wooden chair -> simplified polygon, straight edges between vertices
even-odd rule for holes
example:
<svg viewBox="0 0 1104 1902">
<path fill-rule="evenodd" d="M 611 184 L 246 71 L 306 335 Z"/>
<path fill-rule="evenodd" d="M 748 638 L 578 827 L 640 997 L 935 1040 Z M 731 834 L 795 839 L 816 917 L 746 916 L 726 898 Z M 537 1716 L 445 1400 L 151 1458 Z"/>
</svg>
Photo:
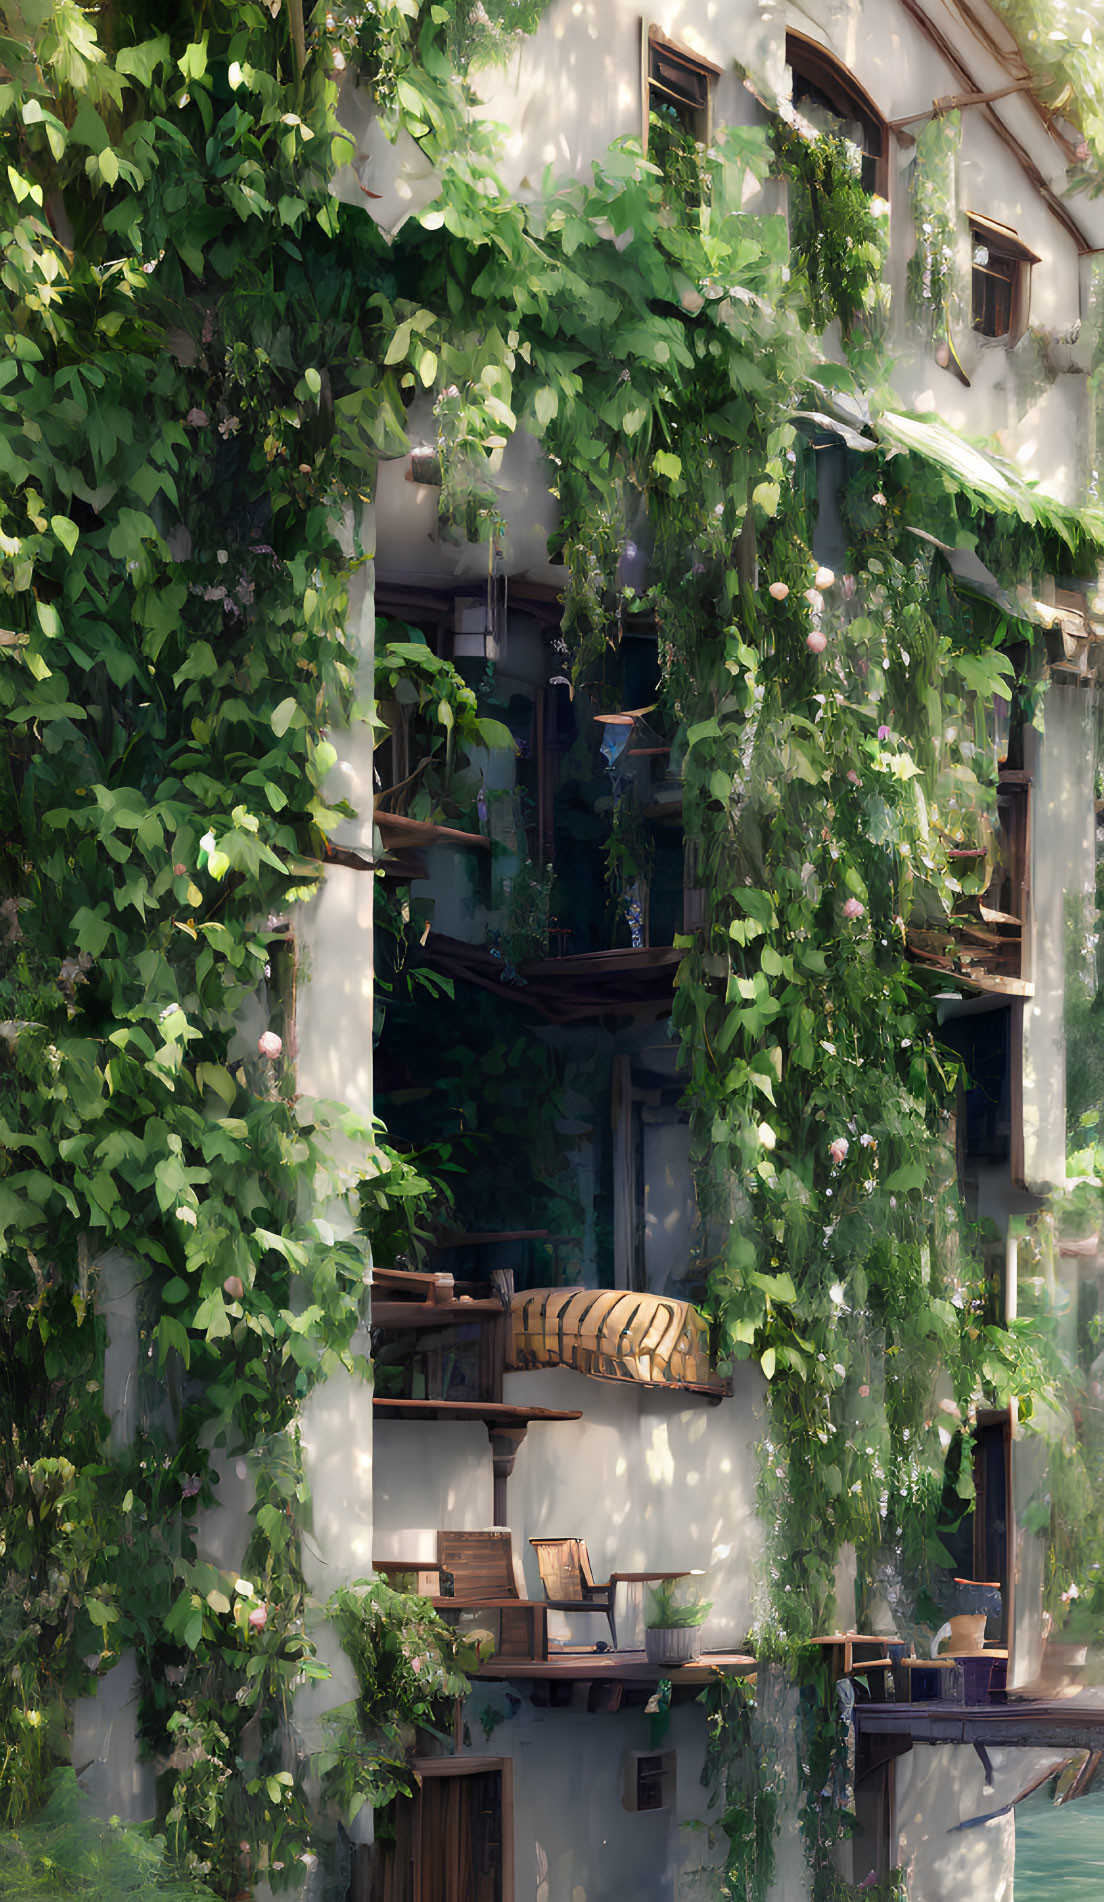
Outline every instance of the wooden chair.
<svg viewBox="0 0 1104 1902">
<path fill-rule="evenodd" d="M 526 1599 L 515 1568 L 511 1534 L 507 1529 L 481 1531 L 439 1531 L 437 1537 L 437 1573 L 451 1575 L 452 1594 L 442 1593 L 432 1601 L 438 1609 L 486 1609 L 500 1612 L 499 1657 L 544 1661 L 547 1656 L 547 1608 L 543 1601 Z"/>
<path fill-rule="evenodd" d="M 549 1607 L 568 1612 L 595 1612 L 604 1614 L 609 1625 L 612 1649 L 617 1649 L 615 1614 L 616 1576 L 600 1584 L 594 1581 L 586 1543 L 582 1538 L 530 1539 L 537 1558 L 541 1581 Z"/>
</svg>

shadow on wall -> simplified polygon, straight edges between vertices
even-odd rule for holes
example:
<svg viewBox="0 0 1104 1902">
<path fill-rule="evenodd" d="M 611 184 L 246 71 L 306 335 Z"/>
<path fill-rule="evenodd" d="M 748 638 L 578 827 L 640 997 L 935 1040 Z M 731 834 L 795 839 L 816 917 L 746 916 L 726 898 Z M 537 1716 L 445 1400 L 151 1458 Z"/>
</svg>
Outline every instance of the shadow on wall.
<svg viewBox="0 0 1104 1902">
<path fill-rule="evenodd" d="M 566 1370 L 506 1374 L 503 1397 L 519 1404 L 584 1411 L 580 1421 L 532 1429 L 518 1456 L 509 1490 L 509 1514 L 516 1548 L 523 1556 L 530 1592 L 540 1596 L 539 1577 L 530 1537 L 585 1537 L 595 1575 L 657 1567 L 707 1570 L 713 1608 L 706 1630 L 707 1646 L 736 1646 L 745 1638 L 751 1617 L 752 1567 L 760 1545 L 754 1510 L 761 1376 L 749 1369 L 737 1371 L 734 1395 L 716 1405 L 701 1397 L 588 1378 Z"/>
</svg>

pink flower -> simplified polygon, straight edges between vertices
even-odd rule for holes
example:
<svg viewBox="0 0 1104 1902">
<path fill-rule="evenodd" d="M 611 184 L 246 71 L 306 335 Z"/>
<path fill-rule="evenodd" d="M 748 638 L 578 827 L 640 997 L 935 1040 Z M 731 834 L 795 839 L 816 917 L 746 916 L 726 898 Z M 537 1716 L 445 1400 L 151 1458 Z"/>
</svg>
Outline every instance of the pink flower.
<svg viewBox="0 0 1104 1902">
<path fill-rule="evenodd" d="M 232 1300 L 242 1300 L 244 1293 L 244 1286 L 240 1277 L 236 1275 L 230 1275 L 223 1282 L 223 1292 Z"/>
<path fill-rule="evenodd" d="M 814 578 L 814 585 L 819 590 L 831 587 L 835 581 L 835 572 L 826 566 L 822 565 L 817 568 Z"/>
<path fill-rule="evenodd" d="M 776 581 L 770 584 L 768 591 L 772 598 L 778 601 L 782 601 L 786 599 L 790 591 L 788 585 L 780 581 Z"/>
<path fill-rule="evenodd" d="M 849 919 L 856 919 L 864 915 L 865 908 L 860 901 L 853 897 L 845 902 L 842 908 L 844 916 Z"/>
<path fill-rule="evenodd" d="M 864 1384 L 859 1387 L 858 1392 L 860 1397 L 864 1398 L 869 1397 L 870 1391 L 869 1386 Z"/>
<path fill-rule="evenodd" d="M 268 1615 L 266 1603 L 261 1603 L 250 1611 L 248 1615 L 248 1623 L 251 1630 L 260 1631 L 265 1628 Z"/>
<path fill-rule="evenodd" d="M 829 1146 L 829 1153 L 834 1166 L 841 1166 L 846 1158 L 849 1148 L 848 1138 L 841 1137 L 834 1140 Z"/>
<path fill-rule="evenodd" d="M 884 740 L 888 740 L 891 736 L 890 728 L 885 725 L 879 725 L 877 732 L 877 737 L 880 741 Z"/>
<path fill-rule="evenodd" d="M 261 1056 L 267 1059 L 273 1060 L 279 1057 L 282 1051 L 282 1040 L 275 1032 L 267 1031 L 260 1035 L 258 1042 L 258 1050 Z"/>
<path fill-rule="evenodd" d="M 814 629 L 806 636 L 806 645 L 809 651 L 814 654 L 821 654 L 827 646 L 827 637 L 818 629 Z"/>
<path fill-rule="evenodd" d="M 859 775 L 851 769 L 847 774 L 847 778 L 850 783 L 854 785 L 858 785 L 861 783 Z"/>
<path fill-rule="evenodd" d="M 204 428 L 208 426 L 208 416 L 201 408 L 193 407 L 187 414 L 185 420 L 187 425 L 198 428 Z"/>
</svg>

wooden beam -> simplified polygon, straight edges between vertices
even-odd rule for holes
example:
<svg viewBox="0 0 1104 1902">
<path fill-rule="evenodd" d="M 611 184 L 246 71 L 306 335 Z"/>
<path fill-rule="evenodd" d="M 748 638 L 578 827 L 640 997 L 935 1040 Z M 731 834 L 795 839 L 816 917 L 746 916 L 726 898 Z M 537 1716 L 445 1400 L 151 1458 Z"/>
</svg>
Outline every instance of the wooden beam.
<svg viewBox="0 0 1104 1902">
<path fill-rule="evenodd" d="M 983 92 L 967 92 L 941 97 L 933 101 L 931 106 L 912 114 L 900 117 L 888 122 L 890 130 L 894 131 L 935 118 L 968 106 L 989 104 L 1014 94 L 1033 90 L 1036 81 L 1030 77 L 1008 83 L 998 88 Z"/>
<path fill-rule="evenodd" d="M 979 1740 L 989 1748 L 1007 1745 L 1026 1745 L 1036 1748 L 1104 1749 L 1104 1701 L 1088 1704 L 1070 1701 L 1047 1703 L 1016 1699 L 1002 1705 L 956 1706 L 944 1703 L 856 1704 L 854 1714 L 857 1729 L 863 1733 L 907 1733 L 915 1744 L 971 1744 Z"/>
<path fill-rule="evenodd" d="M 1085 253 L 1092 249 L 1084 233 L 1050 187 L 1034 161 L 990 104 L 981 107 L 985 117 L 1001 141 L 1016 158 L 1036 192 L 1042 197 L 1048 209 L 1075 242 L 1079 251 Z M 970 93 L 977 94 L 982 90 L 950 41 L 928 16 L 919 0 L 901 0 L 902 6 L 922 32 L 936 47 L 954 70 Z"/>
</svg>

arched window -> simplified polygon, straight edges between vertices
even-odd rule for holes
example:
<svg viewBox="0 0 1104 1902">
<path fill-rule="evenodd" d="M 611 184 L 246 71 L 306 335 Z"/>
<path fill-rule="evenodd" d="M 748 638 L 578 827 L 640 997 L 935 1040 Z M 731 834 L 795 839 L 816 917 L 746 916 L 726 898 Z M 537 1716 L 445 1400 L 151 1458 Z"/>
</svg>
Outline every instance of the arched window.
<svg viewBox="0 0 1104 1902">
<path fill-rule="evenodd" d="M 818 129 L 844 137 L 861 150 L 861 177 L 864 188 L 870 193 L 888 197 L 888 127 L 870 97 L 841 64 L 821 46 L 797 33 L 786 33 L 786 59 L 792 73 L 792 102 L 795 109 Z"/>
</svg>

